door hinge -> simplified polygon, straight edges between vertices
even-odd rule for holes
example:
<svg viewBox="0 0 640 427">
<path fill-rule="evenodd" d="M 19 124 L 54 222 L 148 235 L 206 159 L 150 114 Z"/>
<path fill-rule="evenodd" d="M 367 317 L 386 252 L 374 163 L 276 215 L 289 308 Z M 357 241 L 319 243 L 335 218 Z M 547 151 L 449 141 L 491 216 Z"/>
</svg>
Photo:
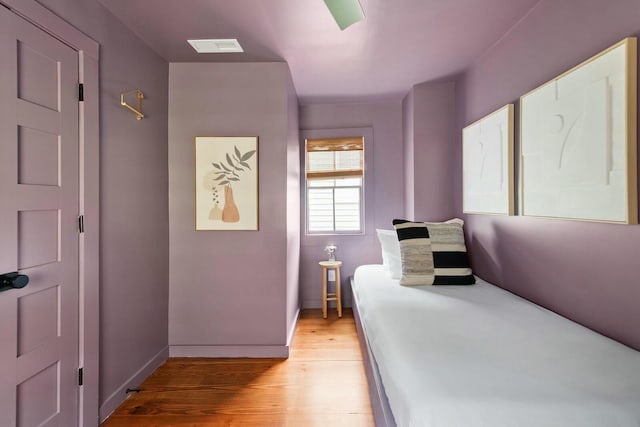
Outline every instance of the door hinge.
<svg viewBox="0 0 640 427">
<path fill-rule="evenodd" d="M 83 385 L 83 368 L 79 368 L 78 371 L 78 385 L 81 386 Z"/>
<path fill-rule="evenodd" d="M 84 101 L 84 86 L 81 82 L 79 85 L 78 95 L 79 97 L 79 101 Z"/>
<path fill-rule="evenodd" d="M 80 215 L 78 218 L 78 223 L 79 231 L 80 233 L 84 233 L 85 229 L 84 228 L 84 215 Z"/>
</svg>

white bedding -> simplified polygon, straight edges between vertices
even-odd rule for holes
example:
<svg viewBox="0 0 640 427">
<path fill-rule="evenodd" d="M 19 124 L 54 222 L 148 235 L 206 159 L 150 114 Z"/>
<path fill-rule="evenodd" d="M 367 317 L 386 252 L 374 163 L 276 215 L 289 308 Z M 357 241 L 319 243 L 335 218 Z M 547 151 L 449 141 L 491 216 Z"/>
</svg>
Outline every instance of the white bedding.
<svg viewBox="0 0 640 427">
<path fill-rule="evenodd" d="M 354 290 L 360 316 L 386 392 L 397 426 L 477 427 L 526 426 L 590 427 L 640 426 L 640 353 L 477 278 L 477 284 L 470 286 L 439 286 L 401 287 L 380 264 L 358 267 L 354 276 Z"/>
</svg>

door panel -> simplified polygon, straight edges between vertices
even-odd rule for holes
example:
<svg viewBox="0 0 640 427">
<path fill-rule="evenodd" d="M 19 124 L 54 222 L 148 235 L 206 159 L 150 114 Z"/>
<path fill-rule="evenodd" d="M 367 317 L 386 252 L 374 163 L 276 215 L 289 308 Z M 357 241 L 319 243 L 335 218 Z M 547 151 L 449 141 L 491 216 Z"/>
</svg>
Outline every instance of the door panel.
<svg viewBox="0 0 640 427">
<path fill-rule="evenodd" d="M 60 151 L 59 137 L 54 133 L 43 132 L 37 129 L 19 126 L 18 131 L 18 183 L 23 184 L 40 185 L 59 186 L 59 149 Z"/>
<path fill-rule="evenodd" d="M 73 426 L 78 424 L 78 260 L 79 164 L 78 141 L 78 55 L 74 50 L 0 6 L 0 54 L 4 68 L 0 76 L 0 159 L 4 160 L 0 172 L 0 232 L 2 244 L 0 248 L 0 274 L 17 271 L 29 276 L 31 282 L 24 288 L 0 292 L 0 426 Z"/>
<path fill-rule="evenodd" d="M 55 286 L 44 290 L 26 295 L 18 299 L 18 340 L 17 357 L 31 352 L 44 344 L 49 340 L 56 338 L 60 332 L 58 327 L 59 323 L 59 287 Z"/>
<path fill-rule="evenodd" d="M 57 412 L 57 395 L 55 391 L 59 380 L 58 369 L 58 364 L 54 363 L 22 383 L 18 387 L 17 393 L 18 397 L 18 404 L 17 413 L 18 425 L 31 426 L 40 426 L 48 420 L 55 419 Z M 34 395 L 38 398 L 33 399 Z"/>
<path fill-rule="evenodd" d="M 59 261 L 58 247 L 60 242 L 59 229 L 59 210 L 46 210 L 26 210 L 18 211 L 18 269 L 23 270 L 33 267 L 56 263 Z"/>
<path fill-rule="evenodd" d="M 59 111 L 58 102 L 59 101 L 57 80 L 58 76 L 58 62 L 55 58 L 51 58 L 40 49 L 31 46 L 21 40 L 17 40 L 17 63 L 19 71 L 17 83 L 18 94 L 18 98 L 51 109 L 55 111 Z M 34 41 L 33 38 L 29 41 Z"/>
</svg>

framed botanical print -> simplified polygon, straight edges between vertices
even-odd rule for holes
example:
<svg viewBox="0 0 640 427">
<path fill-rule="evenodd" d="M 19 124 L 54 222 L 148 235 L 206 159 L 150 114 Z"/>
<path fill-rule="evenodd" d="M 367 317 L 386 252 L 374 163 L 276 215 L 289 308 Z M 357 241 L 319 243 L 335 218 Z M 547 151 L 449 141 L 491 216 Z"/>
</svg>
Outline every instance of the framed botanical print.
<svg viewBox="0 0 640 427">
<path fill-rule="evenodd" d="M 258 137 L 254 136 L 244 137 L 195 137 L 195 166 L 196 230 L 258 230 Z"/>
</svg>

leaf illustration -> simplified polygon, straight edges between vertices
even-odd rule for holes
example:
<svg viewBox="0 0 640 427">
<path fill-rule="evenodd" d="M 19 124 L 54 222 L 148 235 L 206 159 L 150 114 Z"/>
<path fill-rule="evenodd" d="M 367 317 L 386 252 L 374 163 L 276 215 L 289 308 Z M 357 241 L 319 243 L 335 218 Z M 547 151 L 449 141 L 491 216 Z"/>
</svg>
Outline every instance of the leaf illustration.
<svg viewBox="0 0 640 427">
<path fill-rule="evenodd" d="M 228 179 L 230 180 L 228 181 L 238 182 L 239 180 L 239 178 L 236 178 L 232 177 Z"/>
<path fill-rule="evenodd" d="M 219 185 L 224 185 L 229 184 L 229 181 L 226 180 L 221 182 L 220 181 Z"/>
<path fill-rule="evenodd" d="M 229 155 L 230 154 L 226 154 L 226 159 L 228 163 L 231 167 L 234 167 L 234 165 Z"/>
<path fill-rule="evenodd" d="M 216 163 L 211 163 L 215 168 L 219 170 L 221 169 L 219 165 Z"/>
<path fill-rule="evenodd" d="M 234 148 L 235 154 L 237 158 L 240 158 L 241 154 L 237 147 L 238 146 L 234 146 Z"/>
<path fill-rule="evenodd" d="M 225 175 L 222 175 L 218 176 L 216 179 L 215 177 L 215 181 L 218 181 L 227 177 Z"/>
<path fill-rule="evenodd" d="M 242 161 L 246 161 L 252 157 L 256 152 L 256 150 L 252 150 L 242 155 L 241 160 Z"/>
<path fill-rule="evenodd" d="M 231 172 L 231 169 L 227 168 L 224 164 L 225 163 L 220 163 L 220 165 L 222 168 L 223 169 L 228 172 Z"/>
<path fill-rule="evenodd" d="M 246 168 L 250 170 L 251 170 L 250 165 L 247 163 L 243 161 L 240 161 L 239 163 Z"/>
</svg>

